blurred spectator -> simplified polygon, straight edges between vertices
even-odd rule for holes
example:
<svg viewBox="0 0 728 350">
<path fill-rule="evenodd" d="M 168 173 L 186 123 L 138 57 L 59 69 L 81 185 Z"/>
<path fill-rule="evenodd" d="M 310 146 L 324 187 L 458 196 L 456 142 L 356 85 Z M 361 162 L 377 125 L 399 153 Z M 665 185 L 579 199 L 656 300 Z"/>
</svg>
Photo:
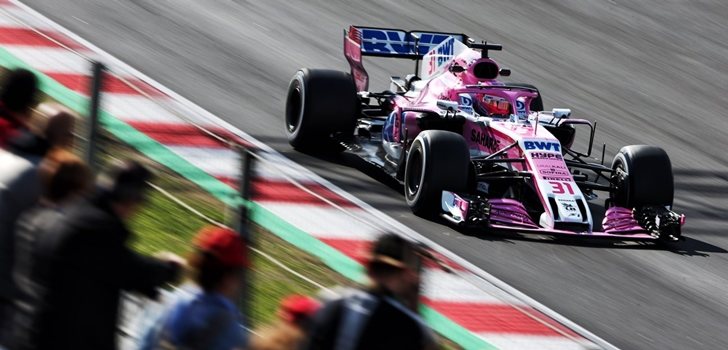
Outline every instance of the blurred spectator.
<svg viewBox="0 0 728 350">
<path fill-rule="evenodd" d="M 15 242 L 16 246 L 13 270 L 13 275 L 17 290 L 14 303 L 15 309 L 20 310 L 16 319 L 16 323 L 28 322 L 20 316 L 27 315 L 32 311 L 32 302 L 38 298 L 42 293 L 32 278 L 33 258 L 35 242 L 40 234 L 50 231 L 57 224 L 71 204 L 75 203 L 89 189 L 92 182 L 91 171 L 85 163 L 71 152 L 64 149 L 57 149 L 50 152 L 39 166 L 39 176 L 43 187 L 43 193 L 39 203 L 21 215 L 16 225 L 15 232 Z"/>
<path fill-rule="evenodd" d="M 127 243 L 132 234 L 127 228 L 126 223 L 139 209 L 145 200 L 146 184 L 153 174 L 138 162 L 126 161 L 115 166 L 97 180 L 97 192 L 93 197 L 69 208 L 64 216 L 45 232 L 39 232 L 35 246 L 33 269 L 34 281 L 43 292 L 33 302 L 34 308 L 26 315 L 19 315 L 29 321 L 15 333 L 21 337 L 15 348 L 22 349 L 115 349 L 119 302 L 121 290 L 137 291 L 153 298 L 157 292 L 156 287 L 175 279 L 180 269 L 178 263 L 145 257 L 137 254 L 128 247 Z"/>
<path fill-rule="evenodd" d="M 14 257 L 15 242 L 13 233 L 16 222 L 21 213 L 33 206 L 41 195 L 41 183 L 39 178 L 37 165 L 40 161 L 49 147 L 56 149 L 62 149 L 70 146 L 72 142 L 67 135 L 72 135 L 75 117 L 67 111 L 58 111 L 48 119 L 43 131 L 42 142 L 30 133 L 22 133 L 10 141 L 16 147 L 12 147 L 11 152 L 0 149 L 0 344 L 4 343 L 5 333 L 10 326 L 5 324 L 12 317 L 8 314 L 15 291 L 15 285 L 11 277 Z"/>
<path fill-rule="evenodd" d="M 250 350 L 290 350 L 299 349 L 306 337 L 305 331 L 309 326 L 313 316 L 320 307 L 320 303 L 315 299 L 310 297 L 298 295 L 293 295 L 283 299 L 278 312 L 279 321 L 257 332 L 251 341 Z"/>
<path fill-rule="evenodd" d="M 10 140 L 30 131 L 28 124 L 31 116 L 31 109 L 35 106 L 38 89 L 38 84 L 37 79 L 33 73 L 25 69 L 16 69 L 9 72 L 0 86 L 0 148 L 6 148 Z"/>
<path fill-rule="evenodd" d="M 24 132 L 17 135 L 9 140 L 7 147 L 9 151 L 37 163 L 48 152 L 52 149 L 60 149 L 72 150 L 74 143 L 74 132 L 77 117 L 70 111 L 60 106 L 53 104 L 42 104 L 38 109 L 44 111 L 40 114 L 47 117 L 42 117 L 34 118 L 31 124 L 35 130 L 40 130 L 40 135 L 33 132 Z"/>
<path fill-rule="evenodd" d="M 242 324 L 243 320 L 233 301 L 239 296 L 242 288 L 242 271 L 248 265 L 243 242 L 240 236 L 232 230 L 219 227 L 206 227 L 199 232 L 194 242 L 198 249 L 190 259 L 189 264 L 195 270 L 194 279 L 201 290 L 197 290 L 192 297 L 181 300 L 165 313 L 151 329 L 147 330 L 140 348 L 145 350 L 158 349 L 186 349 L 227 350 L 247 348 L 247 337 Z"/>
<path fill-rule="evenodd" d="M 368 349 L 408 349 L 419 350 L 436 348 L 434 335 L 414 310 L 419 289 L 422 258 L 418 250 L 411 242 L 393 234 L 384 234 L 374 244 L 367 265 L 367 272 L 372 282 L 370 288 L 339 299 L 328 302 L 316 315 L 309 333 L 310 337 L 304 349 L 330 349 L 345 350 Z"/>
</svg>

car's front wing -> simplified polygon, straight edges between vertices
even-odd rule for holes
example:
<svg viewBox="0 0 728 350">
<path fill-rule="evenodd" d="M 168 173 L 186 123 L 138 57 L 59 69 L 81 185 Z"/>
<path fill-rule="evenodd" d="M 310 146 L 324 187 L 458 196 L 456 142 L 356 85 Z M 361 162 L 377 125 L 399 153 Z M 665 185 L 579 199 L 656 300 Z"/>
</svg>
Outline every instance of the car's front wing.
<svg viewBox="0 0 728 350">
<path fill-rule="evenodd" d="M 558 229 L 541 227 L 533 221 L 522 203 L 512 199 L 488 199 L 477 196 L 468 196 L 443 190 L 442 201 L 442 216 L 449 221 L 459 226 L 477 227 L 494 230 L 510 231 L 520 233 L 559 236 L 575 236 L 589 238 L 611 239 L 635 241 L 648 240 L 677 240 L 681 238 L 680 228 L 685 224 L 685 216 L 673 212 L 665 208 L 647 208 L 633 209 L 618 207 L 611 207 L 607 209 L 602 222 L 602 231 L 585 231 Z"/>
</svg>

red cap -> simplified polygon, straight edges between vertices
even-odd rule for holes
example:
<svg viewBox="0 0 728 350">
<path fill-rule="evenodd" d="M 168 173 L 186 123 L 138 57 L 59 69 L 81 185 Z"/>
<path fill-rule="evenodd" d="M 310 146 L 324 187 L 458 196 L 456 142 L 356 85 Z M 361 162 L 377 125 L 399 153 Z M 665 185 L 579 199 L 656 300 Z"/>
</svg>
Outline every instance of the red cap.
<svg viewBox="0 0 728 350">
<path fill-rule="evenodd" d="M 195 243 L 198 248 L 203 251 L 214 255 L 225 265 L 236 267 L 247 267 L 248 263 L 245 252 L 245 246 L 240 236 L 234 231 L 230 229 L 214 226 L 207 226 L 200 230 L 195 239 Z"/>
<path fill-rule="evenodd" d="M 297 323 L 303 319 L 310 318 L 317 312 L 321 304 L 314 298 L 306 296 L 294 294 L 286 297 L 282 300 L 278 312 L 279 317 L 288 322 L 293 323 Z"/>
</svg>

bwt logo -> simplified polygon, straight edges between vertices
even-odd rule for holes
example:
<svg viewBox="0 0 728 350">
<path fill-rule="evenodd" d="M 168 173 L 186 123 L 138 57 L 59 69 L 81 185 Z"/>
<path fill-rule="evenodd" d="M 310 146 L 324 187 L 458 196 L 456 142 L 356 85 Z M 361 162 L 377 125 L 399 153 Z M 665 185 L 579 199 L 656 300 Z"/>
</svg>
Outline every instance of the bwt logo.
<svg viewBox="0 0 728 350">
<path fill-rule="evenodd" d="M 560 152 L 560 144 L 556 142 L 544 141 L 524 141 L 524 145 L 526 150 L 538 150 L 549 151 L 554 150 L 552 151 Z"/>
<path fill-rule="evenodd" d="M 450 37 L 450 39 L 440 44 L 437 48 L 437 65 L 440 66 L 449 60 L 454 54 L 454 38 Z"/>
<path fill-rule="evenodd" d="M 415 42 L 413 37 L 407 33 L 402 31 L 397 31 L 377 29 L 362 29 L 362 51 L 368 53 L 410 54 L 414 54 L 414 46 Z M 419 54 L 423 55 L 429 52 L 435 46 L 447 39 L 449 35 L 426 33 L 414 33 L 420 35 L 419 48 Z"/>
</svg>

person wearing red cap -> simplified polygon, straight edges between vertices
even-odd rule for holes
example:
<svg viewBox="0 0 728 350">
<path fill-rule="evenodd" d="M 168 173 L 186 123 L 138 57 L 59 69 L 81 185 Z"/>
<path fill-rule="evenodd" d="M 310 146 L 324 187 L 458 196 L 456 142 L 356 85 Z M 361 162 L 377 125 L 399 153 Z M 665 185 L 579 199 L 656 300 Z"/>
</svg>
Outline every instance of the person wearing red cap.
<svg viewBox="0 0 728 350">
<path fill-rule="evenodd" d="M 243 349 L 248 344 L 242 318 L 233 301 L 240 293 L 242 286 L 242 272 L 248 265 L 244 244 L 240 236 L 233 229 L 211 226 L 202 229 L 195 238 L 196 251 L 189 260 L 189 265 L 195 270 L 194 281 L 199 287 L 192 297 L 181 300 L 171 307 L 145 335 L 139 349 L 193 349 L 222 350 Z"/>
<path fill-rule="evenodd" d="M 251 341 L 250 350 L 290 350 L 299 349 L 306 336 L 306 331 L 314 315 L 321 305 L 317 300 L 311 297 L 300 295 L 290 295 L 282 300 L 278 312 L 279 321 L 257 332 L 256 336 Z"/>
</svg>

